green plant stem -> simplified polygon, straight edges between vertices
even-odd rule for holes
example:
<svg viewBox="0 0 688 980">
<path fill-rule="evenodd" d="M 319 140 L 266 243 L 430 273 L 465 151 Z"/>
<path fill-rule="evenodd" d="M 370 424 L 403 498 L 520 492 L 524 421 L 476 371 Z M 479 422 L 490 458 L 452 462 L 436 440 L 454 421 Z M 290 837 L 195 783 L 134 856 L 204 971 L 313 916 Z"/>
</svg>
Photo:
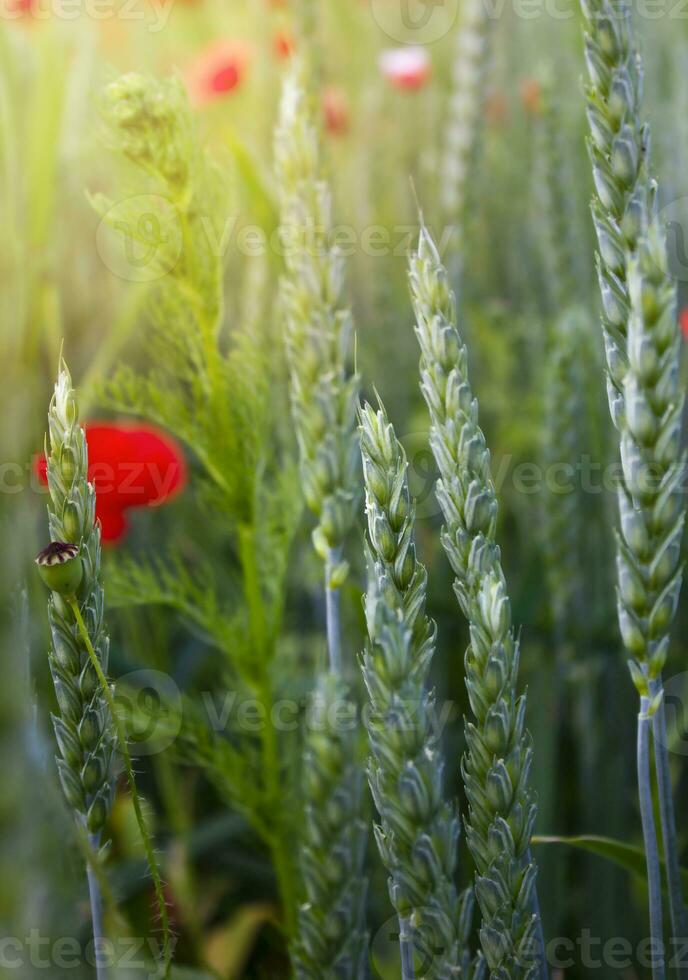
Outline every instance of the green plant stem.
<svg viewBox="0 0 688 980">
<path fill-rule="evenodd" d="M 401 961 L 402 980 L 414 980 L 415 975 L 414 962 L 414 946 L 412 932 L 409 926 L 409 922 L 408 917 L 399 916 L 399 920 L 400 932 L 399 937 Z"/>
<path fill-rule="evenodd" d="M 641 695 L 637 734 L 637 766 L 639 797 L 644 845 L 646 855 L 652 952 L 652 980 L 664 980 L 665 976 L 663 945 L 663 923 L 660 864 L 653 808 L 650 767 L 650 739 L 652 720 L 648 713 L 651 703 L 651 698 Z M 657 962 L 655 958 L 659 949 L 662 955 Z"/>
<path fill-rule="evenodd" d="M 93 933 L 95 964 L 97 980 L 106 980 L 107 974 L 106 967 L 102 961 L 101 948 L 104 937 L 103 914 L 103 900 L 96 872 L 93 865 L 94 858 L 87 861 L 87 873 Z M 100 845 L 100 835 L 89 835 L 89 841 L 92 850 L 96 856 Z"/>
<path fill-rule="evenodd" d="M 331 673 L 341 674 L 342 668 L 340 615 L 340 588 L 333 588 L 331 584 L 331 578 L 333 570 L 341 559 L 341 548 L 332 548 L 328 550 L 325 568 L 326 624 L 329 665 Z"/>
<path fill-rule="evenodd" d="M 285 838 L 282 832 L 281 789 L 279 755 L 275 728 L 272 719 L 272 712 L 270 712 L 263 729 L 262 748 L 266 774 L 266 793 L 270 807 L 274 808 L 279 824 L 277 830 L 272 832 L 270 841 L 275 873 L 283 907 L 285 931 L 288 936 L 292 936 L 296 928 L 296 920 L 295 916 L 296 902 L 294 887 L 294 873 L 291 860 L 285 846 Z M 266 706 L 271 704 L 272 692 L 269 678 L 262 687 L 262 693 Z"/>
<path fill-rule="evenodd" d="M 135 813 L 154 887 L 159 914 L 163 932 L 163 950 L 165 977 L 169 976 L 171 957 L 171 935 L 169 919 L 161 879 L 153 849 L 152 841 L 143 816 L 125 732 L 117 711 L 112 692 L 94 649 L 77 601 L 72 598 L 68 602 L 76 621 L 81 639 L 87 651 L 90 661 L 97 676 L 117 734 L 118 746 L 122 755 Z"/>
<path fill-rule="evenodd" d="M 663 682 L 661 675 L 650 682 L 650 694 L 654 698 L 661 693 L 661 699 L 653 717 L 653 734 L 655 762 L 659 795 L 659 804 L 668 889 L 672 939 L 676 942 L 685 941 L 687 934 L 685 908 L 683 898 L 680 869 L 667 740 L 666 715 L 663 694 Z M 685 976 L 685 970 L 677 966 L 676 971 L 679 977 Z"/>
<path fill-rule="evenodd" d="M 285 838 L 282 830 L 281 789 L 279 748 L 270 708 L 272 704 L 273 694 L 270 670 L 274 640 L 274 630 L 266 630 L 267 615 L 261 589 L 260 576 L 255 553 L 255 530 L 251 525 L 242 524 L 239 530 L 239 552 L 241 564 L 245 599 L 249 612 L 249 626 L 256 663 L 261 665 L 255 683 L 257 696 L 266 709 L 267 718 L 262 730 L 261 745 L 265 776 L 264 787 L 267 809 L 276 816 L 267 841 L 270 847 L 279 893 L 283 908 L 285 932 L 291 937 L 296 927 L 295 912 L 296 904 L 293 881 L 294 877 L 291 861 L 285 846 Z"/>
</svg>

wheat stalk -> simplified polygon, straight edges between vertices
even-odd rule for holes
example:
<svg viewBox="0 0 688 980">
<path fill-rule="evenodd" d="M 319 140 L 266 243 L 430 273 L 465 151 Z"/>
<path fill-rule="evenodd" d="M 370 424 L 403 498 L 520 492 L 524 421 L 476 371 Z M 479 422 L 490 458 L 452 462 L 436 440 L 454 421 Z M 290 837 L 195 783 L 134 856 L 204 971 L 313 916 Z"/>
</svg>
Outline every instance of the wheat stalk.
<svg viewBox="0 0 688 980">
<path fill-rule="evenodd" d="M 472 159 L 475 153 L 484 103 L 484 92 L 490 48 L 490 20 L 485 4 L 480 0 L 470 0 L 463 5 L 455 40 L 455 52 L 452 63 L 451 91 L 444 130 L 445 142 L 441 164 L 441 204 L 445 217 L 456 224 L 456 253 L 460 265 L 464 246 L 463 232 L 466 199 Z"/>
<path fill-rule="evenodd" d="M 535 882 L 537 871 L 528 851 L 537 808 L 527 782 L 533 753 L 525 725 L 526 698 L 517 694 L 519 650 L 511 621 L 511 610 L 495 534 L 498 504 L 490 473 L 490 457 L 478 420 L 478 405 L 472 393 L 467 372 L 467 352 L 456 325 L 455 299 L 434 243 L 423 226 L 417 252 L 410 258 L 410 284 L 421 351 L 421 387 L 431 417 L 430 444 L 441 475 L 435 490 L 445 519 L 442 541 L 454 571 L 456 596 L 470 626 L 470 644 L 465 657 L 466 683 L 473 719 L 466 724 L 467 751 L 462 768 L 469 806 L 465 835 L 477 868 L 476 893 L 482 914 L 481 943 L 493 979 L 500 980 L 535 977 L 544 967 L 544 950 L 539 928 Z"/>
<path fill-rule="evenodd" d="M 297 438 L 305 499 L 318 521 L 312 542 L 325 565 L 326 628 L 330 675 L 320 677 L 314 695 L 316 702 L 346 701 L 347 691 L 343 681 L 339 597 L 349 566 L 342 559 L 343 542 L 354 521 L 358 496 L 358 444 L 356 423 L 359 378 L 348 371 L 346 361 L 351 325 L 350 313 L 343 304 L 343 260 L 332 243 L 331 193 L 320 175 L 317 133 L 309 113 L 302 66 L 297 65 L 285 82 L 275 142 L 275 157 L 281 205 L 281 222 L 286 268 L 280 291 L 291 386 L 291 407 Z M 301 874 L 307 898 L 299 911 L 299 932 L 291 952 L 298 977 L 358 978 L 366 961 L 367 936 L 363 922 L 366 887 L 361 874 L 367 828 L 360 818 L 361 796 L 356 768 L 356 739 L 346 738 L 329 714 L 321 732 L 309 732 L 305 751 L 307 815 L 301 852 Z"/>
<path fill-rule="evenodd" d="M 656 185 L 648 176 L 649 128 L 641 122 L 642 62 L 636 49 L 628 5 L 596 0 L 582 4 L 586 23 L 585 47 L 590 83 L 586 91 L 590 134 L 589 147 L 597 193 L 592 207 L 599 248 L 598 271 L 604 311 L 602 318 L 610 409 L 619 437 L 623 475 L 618 490 L 621 529 L 617 551 L 619 623 L 633 679 L 640 695 L 638 773 L 650 888 L 650 910 L 653 937 L 662 943 L 661 898 L 651 797 L 649 757 L 646 744 L 652 724 L 669 892 L 672 931 L 675 938 L 686 937 L 686 923 L 679 868 L 661 680 L 682 579 L 680 553 L 685 511 L 680 485 L 686 461 L 680 451 L 683 400 L 678 381 L 680 338 L 676 317 L 676 289 L 666 276 L 667 258 L 664 237 L 655 214 Z M 656 964 L 654 975 L 663 976 L 663 964 Z"/>
<path fill-rule="evenodd" d="M 63 791 L 81 826 L 87 831 L 90 845 L 97 852 L 112 802 L 114 789 L 113 760 L 113 727 L 130 785 L 137 820 L 153 880 L 164 936 L 164 969 L 167 976 L 170 960 L 170 928 L 160 877 L 140 805 L 126 739 L 107 677 L 109 640 L 104 623 L 104 598 L 100 575 L 100 527 L 95 523 L 95 489 L 88 479 L 88 455 L 85 434 L 78 421 L 78 403 L 66 365 L 62 365 L 48 414 L 50 451 L 46 452 L 49 493 L 49 529 L 51 542 L 36 558 L 40 573 L 51 591 L 47 607 L 53 645 L 48 657 L 60 714 L 52 718 L 59 753 L 57 764 Z M 105 966 L 100 955 L 103 936 L 102 902 L 96 853 L 87 867 L 98 978 L 105 978 Z"/>
<path fill-rule="evenodd" d="M 406 977 L 414 957 L 405 947 L 407 931 L 424 961 L 426 977 L 482 977 L 486 968 L 481 955 L 472 963 L 468 947 L 473 897 L 472 888 L 459 897 L 455 885 L 460 824 L 454 805 L 443 798 L 444 765 L 434 724 L 434 699 L 427 686 L 427 675 L 435 648 L 436 627 L 425 614 L 427 573 L 415 554 L 414 534 L 415 512 L 409 496 L 406 455 L 382 406 L 377 412 L 367 403 L 359 414 L 368 529 L 368 586 L 366 608 L 369 642 L 362 659 L 362 671 L 372 706 L 368 727 L 371 756 L 368 773 L 371 790 L 381 820 L 375 834 L 381 856 L 390 875 L 388 892 L 399 918 Z"/>
</svg>

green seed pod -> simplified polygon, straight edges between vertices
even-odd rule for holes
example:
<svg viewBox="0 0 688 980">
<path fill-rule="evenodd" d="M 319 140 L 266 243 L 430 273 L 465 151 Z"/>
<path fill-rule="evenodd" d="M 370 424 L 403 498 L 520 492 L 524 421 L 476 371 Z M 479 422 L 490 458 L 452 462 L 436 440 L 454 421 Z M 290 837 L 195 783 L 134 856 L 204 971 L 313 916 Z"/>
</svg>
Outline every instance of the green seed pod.
<svg viewBox="0 0 688 980">
<path fill-rule="evenodd" d="M 70 597 L 75 595 L 82 581 L 83 575 L 83 567 L 78 546 L 65 542 L 53 541 L 38 554 L 35 561 L 42 579 L 51 590 L 65 597 Z"/>
</svg>

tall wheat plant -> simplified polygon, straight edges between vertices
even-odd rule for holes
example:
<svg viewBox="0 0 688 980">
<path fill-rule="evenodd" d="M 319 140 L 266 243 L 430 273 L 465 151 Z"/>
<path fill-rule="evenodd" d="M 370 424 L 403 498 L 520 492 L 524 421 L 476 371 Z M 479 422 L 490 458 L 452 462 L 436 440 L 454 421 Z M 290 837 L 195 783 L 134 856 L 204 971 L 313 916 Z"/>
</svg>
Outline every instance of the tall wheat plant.
<svg viewBox="0 0 688 980">
<path fill-rule="evenodd" d="M 681 548 L 685 511 L 680 483 L 686 460 L 680 449 L 683 396 L 679 389 L 680 338 L 676 315 L 676 290 L 668 277 L 664 235 L 655 213 L 656 184 L 649 176 L 649 128 L 641 122 L 642 62 L 635 46 L 629 5 L 586 0 L 582 7 L 586 25 L 585 48 L 588 68 L 587 109 L 590 130 L 589 149 L 596 189 L 592 210 L 599 248 L 598 271 L 603 304 L 602 329 L 605 343 L 608 393 L 612 419 L 618 431 L 623 476 L 618 489 L 620 520 L 617 557 L 619 622 L 632 676 L 640 697 L 638 724 L 638 783 L 648 871 L 651 930 L 655 948 L 663 947 L 662 899 L 657 837 L 653 810 L 650 762 L 651 741 L 654 746 L 662 831 L 667 872 L 672 936 L 676 941 L 686 937 L 686 920 L 679 867 L 664 710 L 662 675 L 682 579 Z M 656 979 L 665 976 L 664 955 L 654 957 L 653 974 Z"/>
<path fill-rule="evenodd" d="M 440 475 L 435 491 L 445 519 L 442 542 L 455 574 L 455 592 L 470 629 L 470 644 L 465 657 L 466 684 L 473 719 L 466 722 L 467 753 L 461 766 L 469 805 L 466 838 L 477 868 L 475 890 L 482 914 L 481 943 L 493 980 L 517 980 L 545 975 L 545 959 L 536 892 L 536 868 L 528 850 L 537 809 L 528 781 L 532 758 L 531 740 L 525 729 L 526 698 L 517 692 L 519 650 L 511 619 L 511 609 L 495 534 L 498 504 L 490 472 L 490 455 L 478 422 L 478 406 L 468 380 L 467 353 L 457 327 L 455 299 L 436 247 L 425 227 L 421 229 L 418 251 L 410 258 L 410 285 L 421 352 L 421 389 L 431 415 L 430 442 Z"/>
<path fill-rule="evenodd" d="M 403 980 L 414 977 L 414 946 L 426 978 L 482 978 L 487 967 L 481 954 L 472 960 L 468 947 L 474 899 L 472 887 L 459 897 L 455 885 L 460 827 L 455 805 L 443 797 L 444 767 L 436 727 L 434 700 L 426 680 L 435 649 L 436 626 L 425 614 L 427 572 L 416 556 L 414 538 L 415 512 L 409 496 L 406 456 L 382 407 L 377 411 L 366 404 L 360 414 L 361 447 L 366 492 L 368 581 L 366 609 L 369 642 L 361 662 L 372 710 L 367 720 L 371 753 L 367 778 L 381 822 L 374 828 L 381 858 L 389 873 L 389 894 L 399 920 Z"/>
<path fill-rule="evenodd" d="M 363 872 L 367 828 L 361 819 L 362 775 L 357 760 L 356 734 L 336 724 L 337 705 L 344 705 L 349 697 L 343 674 L 339 595 L 349 567 L 342 557 L 343 544 L 355 518 L 359 467 L 356 416 L 359 379 L 346 368 L 352 317 L 343 302 L 343 260 L 329 240 L 332 228 L 330 191 L 319 170 L 318 135 L 308 109 L 302 66 L 298 64 L 285 82 L 275 146 L 286 271 L 280 287 L 290 377 L 292 411 L 298 443 L 305 499 L 318 521 L 312 541 L 323 562 L 329 671 L 320 676 L 314 694 L 320 730 L 309 733 L 304 759 L 306 816 L 301 856 L 301 875 L 306 898 L 299 911 L 298 935 L 292 951 L 297 976 L 305 978 L 357 978 L 366 975 L 367 937 L 364 921 L 366 887 Z"/>
<path fill-rule="evenodd" d="M 141 807 L 123 727 L 115 708 L 114 696 L 108 678 L 109 639 L 104 624 L 104 596 L 100 576 L 100 527 L 95 522 L 95 489 L 88 479 L 88 454 L 85 434 L 79 423 L 78 403 L 68 370 L 61 368 L 49 412 L 49 450 L 46 454 L 50 498 L 48 508 L 51 543 L 36 557 L 39 572 L 51 591 L 47 609 L 53 642 L 49 660 L 59 711 L 52 719 L 58 748 L 57 765 L 63 790 L 81 830 L 86 832 L 92 849 L 87 869 L 98 979 L 106 977 L 106 968 L 101 953 L 104 940 L 99 850 L 114 791 L 113 750 L 116 743 L 124 763 L 137 821 L 153 881 L 164 937 L 165 974 L 170 968 L 170 928 L 160 877 Z"/>
</svg>

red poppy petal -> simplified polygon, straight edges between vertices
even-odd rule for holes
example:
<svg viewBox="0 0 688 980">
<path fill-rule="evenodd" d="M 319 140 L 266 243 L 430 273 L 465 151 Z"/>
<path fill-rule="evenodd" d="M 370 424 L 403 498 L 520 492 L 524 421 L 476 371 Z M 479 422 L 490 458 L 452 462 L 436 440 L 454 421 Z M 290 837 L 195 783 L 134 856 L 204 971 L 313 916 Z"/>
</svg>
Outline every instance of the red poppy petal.
<svg viewBox="0 0 688 980">
<path fill-rule="evenodd" d="M 89 455 L 88 475 L 96 489 L 96 517 L 101 520 L 103 541 L 111 543 L 120 539 L 126 530 L 127 524 L 124 512 L 128 507 L 157 506 L 177 495 L 187 483 L 187 469 L 184 455 L 176 441 L 154 426 L 125 422 L 88 422 L 84 425 Z M 47 484 L 47 464 L 44 454 L 34 458 L 34 469 L 40 481 Z"/>
<path fill-rule="evenodd" d="M 679 322 L 682 333 L 685 339 L 688 339 L 688 308 L 683 308 L 679 315 Z"/>
<path fill-rule="evenodd" d="M 97 520 L 100 521 L 101 529 L 101 541 L 106 545 L 113 545 L 123 537 L 126 532 L 128 525 L 124 512 L 116 508 L 107 508 L 97 507 Z"/>
<path fill-rule="evenodd" d="M 94 481 L 98 495 L 116 498 L 121 506 L 159 505 L 180 492 L 186 482 L 187 473 L 184 455 L 174 440 L 153 426 L 92 422 L 85 425 L 89 452 L 89 477 Z"/>
<path fill-rule="evenodd" d="M 47 461 L 44 454 L 40 454 L 33 457 L 33 469 L 34 473 L 42 484 L 47 485 Z"/>
</svg>

